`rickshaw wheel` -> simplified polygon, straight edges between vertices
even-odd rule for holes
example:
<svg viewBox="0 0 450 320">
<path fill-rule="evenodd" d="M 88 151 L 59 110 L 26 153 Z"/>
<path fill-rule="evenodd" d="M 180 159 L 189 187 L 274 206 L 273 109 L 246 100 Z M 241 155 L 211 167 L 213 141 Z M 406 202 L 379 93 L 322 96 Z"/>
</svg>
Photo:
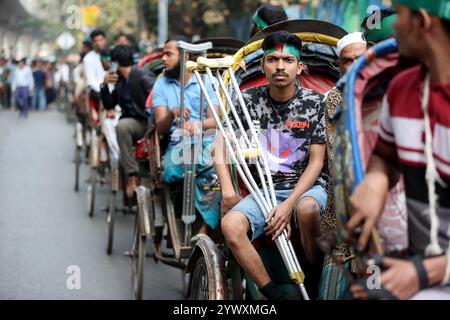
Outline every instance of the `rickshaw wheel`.
<svg viewBox="0 0 450 320">
<path fill-rule="evenodd" d="M 188 274 L 184 271 L 186 270 L 181 270 L 182 284 L 182 290 L 184 298 L 189 298 L 190 290 L 190 274 Z"/>
<path fill-rule="evenodd" d="M 146 245 L 147 239 L 146 235 L 141 235 L 139 231 L 139 227 L 137 223 L 135 233 L 135 237 L 132 252 L 132 273 L 133 295 L 133 300 L 142 300 L 143 293 L 144 271 L 146 252 Z"/>
<path fill-rule="evenodd" d="M 107 219 L 108 227 L 108 239 L 107 254 L 111 254 L 113 249 L 114 235 L 114 230 L 116 211 L 115 204 L 116 192 L 111 190 L 110 195 L 108 210 L 108 215 Z"/>
<path fill-rule="evenodd" d="M 207 265 L 204 257 L 202 255 L 197 261 L 194 270 L 192 274 L 192 280 L 190 286 L 190 293 L 189 300 L 210 300 L 209 293 L 209 281 L 208 276 Z"/>
<path fill-rule="evenodd" d="M 77 193 L 79 190 L 79 181 L 80 169 L 82 158 L 81 160 L 82 154 L 81 156 L 82 151 L 80 147 L 77 146 L 76 148 L 75 155 L 75 186 L 74 188 Z"/>
<path fill-rule="evenodd" d="M 92 137 L 91 136 L 91 132 L 89 129 L 85 129 L 84 137 L 85 145 L 86 143 L 84 158 L 85 156 L 85 163 L 89 163 L 90 154 L 91 150 L 91 141 Z"/>
<path fill-rule="evenodd" d="M 93 217 L 94 216 L 95 204 L 96 184 L 97 170 L 96 168 L 91 168 L 90 185 L 89 183 L 87 197 L 88 195 L 88 207 L 89 217 Z"/>
<path fill-rule="evenodd" d="M 232 259 L 228 263 L 226 267 L 228 291 L 228 299 L 233 300 L 247 300 L 247 287 L 245 278 L 243 276 L 242 271 L 239 265 L 236 260 Z M 245 282 L 245 287 L 244 285 Z"/>
</svg>

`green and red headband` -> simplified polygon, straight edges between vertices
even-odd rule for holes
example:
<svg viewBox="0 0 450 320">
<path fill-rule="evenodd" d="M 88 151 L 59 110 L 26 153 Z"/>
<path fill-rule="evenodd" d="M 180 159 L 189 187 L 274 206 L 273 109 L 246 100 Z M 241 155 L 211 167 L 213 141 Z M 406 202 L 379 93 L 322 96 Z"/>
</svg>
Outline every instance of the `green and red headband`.
<svg viewBox="0 0 450 320">
<path fill-rule="evenodd" d="M 264 56 L 265 56 L 273 52 L 283 52 L 288 53 L 295 56 L 299 62 L 300 60 L 301 54 L 299 49 L 292 45 L 288 44 L 277 44 L 274 48 L 268 49 L 264 51 Z"/>
</svg>

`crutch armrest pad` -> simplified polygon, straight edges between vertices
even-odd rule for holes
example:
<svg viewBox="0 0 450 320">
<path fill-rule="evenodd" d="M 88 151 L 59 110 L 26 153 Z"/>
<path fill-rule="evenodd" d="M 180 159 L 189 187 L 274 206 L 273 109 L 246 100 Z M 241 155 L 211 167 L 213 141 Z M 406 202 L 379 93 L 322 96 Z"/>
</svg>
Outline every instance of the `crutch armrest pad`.
<svg viewBox="0 0 450 320">
<path fill-rule="evenodd" d="M 193 72 L 196 70 L 198 70 L 198 64 L 196 62 L 192 61 L 187 61 L 186 63 L 186 67 L 187 71 L 192 73 Z"/>
<path fill-rule="evenodd" d="M 231 67 L 235 64 L 235 59 L 231 56 L 225 56 L 227 57 L 216 59 L 210 59 L 203 57 L 199 57 L 197 60 L 198 67 L 202 69 L 206 68 L 215 69 L 227 69 Z"/>
<path fill-rule="evenodd" d="M 179 48 L 192 53 L 199 52 L 204 52 L 208 50 L 213 48 L 213 44 L 212 42 L 208 42 L 197 44 L 193 44 L 182 41 L 177 41 L 176 44 L 177 48 Z"/>
</svg>

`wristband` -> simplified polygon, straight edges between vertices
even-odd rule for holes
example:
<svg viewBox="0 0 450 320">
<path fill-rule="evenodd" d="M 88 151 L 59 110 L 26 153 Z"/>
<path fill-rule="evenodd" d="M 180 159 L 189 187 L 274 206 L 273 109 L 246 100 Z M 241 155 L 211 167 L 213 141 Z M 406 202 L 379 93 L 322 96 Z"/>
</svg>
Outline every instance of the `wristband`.
<svg viewBox="0 0 450 320">
<path fill-rule="evenodd" d="M 420 287 L 420 291 L 428 287 L 428 275 L 426 270 L 423 264 L 423 259 L 421 255 L 417 255 L 410 259 L 411 263 L 412 262 L 416 269 L 418 274 Z"/>
</svg>

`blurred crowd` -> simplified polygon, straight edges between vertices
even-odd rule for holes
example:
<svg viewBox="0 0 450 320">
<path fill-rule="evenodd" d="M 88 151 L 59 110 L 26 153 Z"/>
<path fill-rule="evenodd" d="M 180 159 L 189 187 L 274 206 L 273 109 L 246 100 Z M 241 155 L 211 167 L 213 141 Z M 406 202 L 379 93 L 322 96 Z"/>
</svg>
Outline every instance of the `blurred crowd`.
<svg viewBox="0 0 450 320">
<path fill-rule="evenodd" d="M 57 95 L 61 88 L 68 86 L 73 78 L 71 67 L 68 63 L 66 57 L 62 57 L 57 61 L 53 58 L 23 58 L 19 60 L 0 57 L 0 105 L 2 109 L 14 109 L 19 110 L 21 115 L 26 117 L 29 110 L 46 110 L 55 108 Z"/>
</svg>

